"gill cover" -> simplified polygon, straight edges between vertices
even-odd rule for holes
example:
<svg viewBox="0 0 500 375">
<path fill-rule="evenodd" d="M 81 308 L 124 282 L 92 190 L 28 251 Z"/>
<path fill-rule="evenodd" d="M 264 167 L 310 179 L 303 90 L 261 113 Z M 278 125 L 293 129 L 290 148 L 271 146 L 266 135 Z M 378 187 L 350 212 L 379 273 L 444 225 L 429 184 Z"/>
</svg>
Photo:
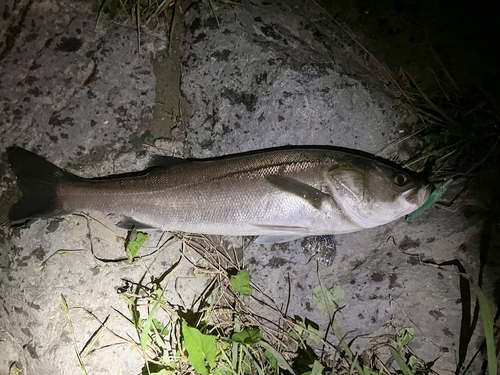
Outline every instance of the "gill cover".
<svg viewBox="0 0 500 375">
<path fill-rule="evenodd" d="M 328 172 L 327 179 L 330 183 L 331 192 L 334 199 L 350 219 L 363 228 L 368 228 L 374 226 L 370 220 L 370 215 L 367 216 L 363 209 L 365 193 L 365 179 L 362 173 L 351 168 L 345 167 L 340 167 L 331 170 Z"/>
<path fill-rule="evenodd" d="M 419 190 L 405 173 L 373 161 L 371 165 L 361 165 L 345 164 L 329 171 L 327 176 L 334 199 L 348 217 L 362 228 L 370 228 L 387 223 L 411 212 L 418 207 L 414 199 Z"/>
<path fill-rule="evenodd" d="M 328 172 L 328 180 L 331 181 L 337 193 L 341 195 L 343 202 L 353 204 L 359 204 L 363 201 L 365 193 L 365 179 L 362 173 L 358 171 L 343 167 L 336 168 Z"/>
</svg>

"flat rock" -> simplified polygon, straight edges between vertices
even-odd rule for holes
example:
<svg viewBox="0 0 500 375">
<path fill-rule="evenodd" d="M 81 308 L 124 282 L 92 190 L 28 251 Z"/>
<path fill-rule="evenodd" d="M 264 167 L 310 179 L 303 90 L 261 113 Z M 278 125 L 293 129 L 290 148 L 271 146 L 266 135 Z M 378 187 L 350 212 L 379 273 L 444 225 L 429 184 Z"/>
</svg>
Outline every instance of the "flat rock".
<svg viewBox="0 0 500 375">
<path fill-rule="evenodd" d="M 344 38 L 329 17 L 316 7 L 307 7 L 298 1 L 252 2 L 239 6 L 218 8 L 214 15 L 208 3 L 197 3 L 184 14 L 185 30 L 179 34 L 181 91 L 188 109 L 170 136 L 157 120 L 154 135 L 165 133 L 165 138 L 155 140 L 150 130 L 155 104 L 156 82 L 152 59 L 163 54 L 167 42 L 162 25 L 142 33 L 141 52 L 139 56 L 135 29 L 103 19 L 97 24 L 89 3 L 49 0 L 39 2 L 7 0 L 5 22 L 0 27 L 0 151 L 14 144 L 34 151 L 58 165 L 86 178 L 143 169 L 154 152 L 201 158 L 287 145 L 335 145 L 376 153 L 385 147 L 396 130 L 396 104 L 358 59 L 350 53 Z M 314 239 L 277 245 L 247 245 L 243 257 L 254 283 L 292 316 L 308 317 L 326 331 L 328 320 L 316 307 L 311 292 L 316 285 L 341 286 L 347 294 L 336 319 L 349 340 L 357 336 L 352 348 L 360 352 L 392 337 L 405 326 L 417 329 L 412 345 L 416 354 L 428 362 L 438 358 L 433 369 L 439 374 L 455 370 L 461 317 L 459 274 L 451 267 L 435 267 L 424 261 L 460 260 L 470 274 L 477 277 L 481 223 L 473 217 L 466 218 L 461 209 L 455 212 L 433 209 L 411 223 L 400 220 L 381 227 L 336 237 L 337 253 L 330 268 L 317 263 L 316 257 L 305 250 Z M 92 219 L 74 215 L 61 219 L 39 220 L 24 228 L 0 228 L 0 353 L 0 373 L 4 373 L 15 361 L 30 374 L 74 374 L 80 372 L 73 343 L 80 349 L 107 318 L 109 330 L 95 344 L 100 348 L 84 360 L 88 372 L 98 374 L 141 373 L 143 354 L 123 339 L 137 340 L 137 333 L 118 312 L 129 317 L 127 306 L 116 291 L 160 275 L 180 260 L 179 242 L 150 254 L 166 237 L 154 231 L 146 243 L 144 258 L 133 266 L 124 261 L 109 264 L 98 259 L 123 260 L 125 231 L 113 227 L 116 220 L 101 213 L 91 213 Z M 194 276 L 192 265 L 184 259 L 176 272 L 179 290 L 171 283 L 165 293 L 174 305 L 190 304 L 206 283 Z M 0 216 L 6 219 L 8 208 L 17 198 L 12 174 L 3 159 L 0 169 Z M 61 295 L 67 300 L 75 331 L 75 338 L 70 333 Z M 475 337 L 470 347 L 477 347 L 479 339 Z M 195 253 L 186 255 L 196 261 Z"/>
</svg>

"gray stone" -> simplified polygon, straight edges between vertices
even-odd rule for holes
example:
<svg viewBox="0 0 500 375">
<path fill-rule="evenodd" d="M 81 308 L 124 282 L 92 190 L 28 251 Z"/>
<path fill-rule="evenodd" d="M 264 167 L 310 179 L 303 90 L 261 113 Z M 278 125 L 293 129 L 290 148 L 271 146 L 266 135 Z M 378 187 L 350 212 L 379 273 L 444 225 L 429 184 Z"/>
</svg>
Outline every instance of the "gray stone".
<svg viewBox="0 0 500 375">
<path fill-rule="evenodd" d="M 192 10 L 185 15 L 188 28 L 183 57 L 182 91 L 191 106 L 192 114 L 186 126 L 188 152 L 191 156 L 204 157 L 286 145 L 331 145 L 348 147 L 376 153 L 386 144 L 392 131 L 391 106 L 390 100 L 344 72 L 341 58 L 329 53 L 334 47 L 327 41 L 315 36 L 316 30 L 313 24 L 295 10 L 292 2 L 286 5 L 279 3 L 253 4 L 238 10 L 222 10 L 216 14 L 222 27 L 214 27 L 214 19 L 210 12 Z"/>
<path fill-rule="evenodd" d="M 14 144 L 37 152 L 58 165 L 85 177 L 144 169 L 152 152 L 202 158 L 285 145 L 336 145 L 376 153 L 388 143 L 395 128 L 395 104 L 349 51 L 333 23 L 319 10 L 294 1 L 249 2 L 239 6 L 217 8 L 215 18 L 208 4 L 193 5 L 184 15 L 186 30 L 178 34 L 181 64 L 181 87 L 185 110 L 175 128 L 162 117 L 150 129 L 155 103 L 155 79 L 151 57 L 161 59 L 167 44 L 161 25 L 142 34 L 141 56 L 137 54 L 135 29 L 102 19 L 97 27 L 89 3 L 48 0 L 39 2 L 7 1 L 8 15 L 0 30 L 0 104 L 0 151 Z M 434 369 L 437 373 L 455 372 L 461 313 L 457 269 L 439 268 L 422 261 L 459 259 L 473 277 L 477 277 L 480 222 L 464 216 L 462 210 L 454 212 L 432 209 L 411 223 L 400 220 L 378 228 L 336 237 L 337 254 L 330 267 L 321 266 L 302 240 L 280 245 L 248 245 L 243 256 L 254 283 L 290 315 L 311 319 L 326 331 L 328 320 L 315 306 L 311 290 L 320 283 L 328 288 L 339 284 L 347 294 L 337 317 L 341 328 L 354 341 L 353 348 L 360 352 L 395 335 L 400 328 L 413 327 L 417 330 L 412 346 L 416 354 L 428 362 L 437 359 Z M 101 262 L 90 252 L 89 228 L 83 216 L 69 216 L 61 219 L 39 220 L 24 228 L 0 228 L 0 353 L 0 374 L 16 361 L 30 374 L 74 374 L 80 371 L 61 300 L 63 294 L 69 306 L 79 350 L 108 316 L 108 329 L 125 338 L 137 339 L 135 330 L 117 311 L 129 316 L 126 305 L 116 292 L 127 283 L 159 276 L 179 260 L 179 242 L 148 256 L 161 240 L 161 233 L 152 232 L 139 264 Z M 98 349 L 84 360 L 88 372 L 98 374 L 139 373 L 142 366 L 142 354 L 108 331 L 97 342 Z M 125 230 L 115 228 L 116 219 L 101 213 L 91 213 L 90 225 L 94 255 L 103 259 L 123 259 Z M 207 283 L 195 277 L 191 264 L 184 259 L 176 272 L 178 290 L 171 281 L 165 293 L 173 305 L 190 304 Z M 4 160 L 2 166 L 0 217 L 6 218 L 8 207 L 15 201 L 14 179 Z M 387 347 L 378 345 L 380 357 L 387 356 Z M 479 336 L 474 337 L 470 347 L 477 347 Z M 186 256 L 196 262 L 197 255 L 189 252 Z"/>
</svg>

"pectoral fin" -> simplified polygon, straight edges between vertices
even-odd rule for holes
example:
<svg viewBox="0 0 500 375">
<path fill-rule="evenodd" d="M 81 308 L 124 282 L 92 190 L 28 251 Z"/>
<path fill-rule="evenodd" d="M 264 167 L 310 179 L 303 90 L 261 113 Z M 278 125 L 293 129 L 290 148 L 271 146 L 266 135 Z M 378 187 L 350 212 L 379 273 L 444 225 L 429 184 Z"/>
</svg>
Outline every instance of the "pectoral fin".
<svg viewBox="0 0 500 375">
<path fill-rule="evenodd" d="M 329 195 L 305 183 L 286 177 L 273 175 L 266 178 L 272 185 L 283 191 L 285 191 L 297 196 L 305 200 L 317 209 L 321 208 L 323 200 L 329 198 Z"/>
</svg>

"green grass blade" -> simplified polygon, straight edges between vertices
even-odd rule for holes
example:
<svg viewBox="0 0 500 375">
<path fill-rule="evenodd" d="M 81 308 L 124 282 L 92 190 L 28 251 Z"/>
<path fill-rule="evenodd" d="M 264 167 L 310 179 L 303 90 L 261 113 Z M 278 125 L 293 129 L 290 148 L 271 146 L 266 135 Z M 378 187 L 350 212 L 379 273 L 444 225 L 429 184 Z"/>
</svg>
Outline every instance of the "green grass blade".
<svg viewBox="0 0 500 375">
<path fill-rule="evenodd" d="M 256 368 L 259 375 L 264 375 L 264 370 L 263 370 L 265 367 L 263 362 L 262 361 L 258 352 L 250 346 L 244 346 L 244 349 L 248 356 L 254 360 L 254 364 Z M 253 351 L 250 354 L 249 351 Z"/>
<path fill-rule="evenodd" d="M 486 297 L 482 291 L 481 288 L 471 281 L 470 283 L 478 299 L 479 303 L 479 311 L 483 324 L 485 335 L 487 349 L 488 369 L 488 375 L 496 375 L 498 367 L 494 337 L 494 326 L 493 317 L 488 299 Z"/>
<path fill-rule="evenodd" d="M 233 341 L 232 346 L 232 353 L 231 357 L 232 361 L 232 368 L 237 371 L 238 361 L 239 343 Z M 233 319 L 234 323 L 233 331 L 238 334 L 241 330 L 241 328 L 239 320 L 239 315 L 237 311 L 236 312 L 235 310 Z"/>
<path fill-rule="evenodd" d="M 273 370 L 273 374 L 276 375 L 278 374 L 279 370 L 278 362 L 276 358 L 270 351 L 266 350 L 264 353 L 265 356 L 269 364 Z"/>
<path fill-rule="evenodd" d="M 217 375 L 222 374 L 227 374 L 226 370 L 227 371 L 232 374 L 236 374 L 233 368 L 231 363 L 231 359 L 228 356 L 225 350 L 220 350 L 220 354 L 225 362 L 226 360 L 227 365 L 219 362 Z"/>
<path fill-rule="evenodd" d="M 404 375 L 414 375 L 413 373 L 407 365 L 406 363 L 398 351 L 391 347 L 389 347 L 391 354 L 396 361 L 397 363 Z"/>
<path fill-rule="evenodd" d="M 140 336 L 141 345 L 143 352 L 144 359 L 145 361 L 148 374 L 150 374 L 149 366 L 146 353 L 149 334 L 150 329 L 153 324 L 154 313 L 159 306 L 161 302 L 163 291 L 162 289 L 157 289 L 157 293 L 158 293 L 156 301 L 147 318 L 144 324 L 143 329 Z"/>
<path fill-rule="evenodd" d="M 70 330 L 73 340 L 74 347 L 75 351 L 80 367 L 85 375 L 87 375 L 86 369 L 85 369 L 82 358 L 81 357 L 77 348 L 76 340 L 71 319 L 68 306 L 64 296 L 61 293 L 61 297 L 63 308 L 65 312 L 69 325 Z"/>
<path fill-rule="evenodd" d="M 109 315 L 108 317 L 98 330 L 97 334 L 95 334 L 90 343 L 86 349 L 81 356 L 82 360 L 86 357 L 96 342 L 102 335 L 104 332 L 106 328 L 109 323 Z"/>
<path fill-rule="evenodd" d="M 346 341 L 344 336 L 340 330 L 340 329 L 336 320 L 337 319 L 334 319 L 331 324 L 331 326 L 337 339 L 338 339 L 342 348 L 345 352 L 347 356 L 352 362 L 358 372 L 358 373 L 362 374 L 363 372 L 362 366 L 360 364 L 358 360 L 354 360 L 355 358 L 354 354 L 350 348 L 348 343 Z"/>
<path fill-rule="evenodd" d="M 277 360 L 279 365 L 288 371 L 293 375 L 295 375 L 295 372 L 282 355 L 274 348 L 266 342 L 262 341 L 258 343 L 261 346 L 265 349 L 269 351 Z"/>
<path fill-rule="evenodd" d="M 349 369 L 349 374 L 352 375 L 350 374 L 355 374 L 355 371 L 354 371 L 356 363 L 358 363 L 358 355 L 356 355 L 352 361 L 352 362 Z"/>
<path fill-rule="evenodd" d="M 313 299 L 318 309 L 329 316 L 331 320 L 331 326 L 337 339 L 338 339 L 342 348 L 353 365 L 355 367 L 359 374 L 363 374 L 363 370 L 358 360 L 355 360 L 355 357 L 344 337 L 335 318 L 335 314 L 339 309 L 337 302 L 341 301 L 345 296 L 345 293 L 340 286 L 336 285 L 330 289 L 328 289 L 322 285 L 317 285 L 313 290 Z"/>
</svg>

